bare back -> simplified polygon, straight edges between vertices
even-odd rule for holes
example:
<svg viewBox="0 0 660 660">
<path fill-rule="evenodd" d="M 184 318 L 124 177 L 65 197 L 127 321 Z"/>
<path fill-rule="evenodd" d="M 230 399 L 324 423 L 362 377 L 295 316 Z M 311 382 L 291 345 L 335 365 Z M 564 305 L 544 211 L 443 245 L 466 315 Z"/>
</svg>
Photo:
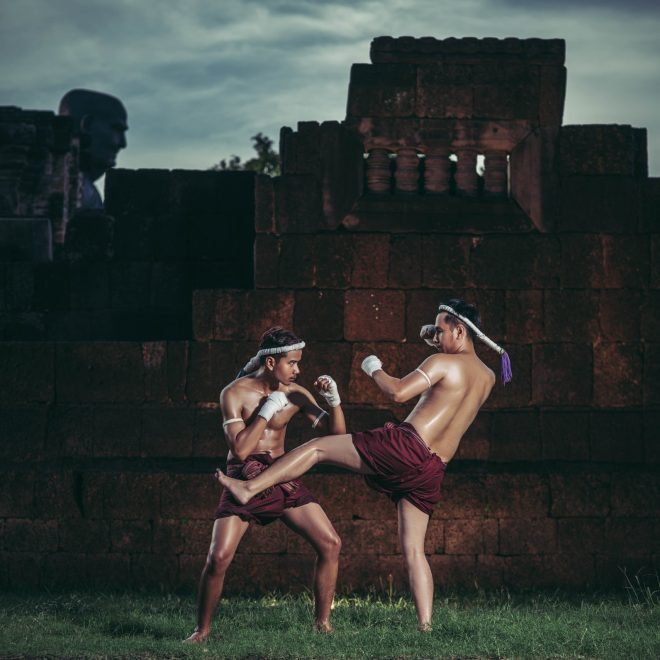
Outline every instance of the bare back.
<svg viewBox="0 0 660 660">
<path fill-rule="evenodd" d="M 448 355 L 442 354 L 431 356 L 420 365 L 420 369 L 429 376 L 432 386 L 421 394 L 420 399 L 405 421 L 413 425 L 427 445 L 447 464 L 454 455 L 462 437 L 476 416 L 480 408 L 488 397 L 495 383 L 495 375 L 473 352 Z"/>
</svg>

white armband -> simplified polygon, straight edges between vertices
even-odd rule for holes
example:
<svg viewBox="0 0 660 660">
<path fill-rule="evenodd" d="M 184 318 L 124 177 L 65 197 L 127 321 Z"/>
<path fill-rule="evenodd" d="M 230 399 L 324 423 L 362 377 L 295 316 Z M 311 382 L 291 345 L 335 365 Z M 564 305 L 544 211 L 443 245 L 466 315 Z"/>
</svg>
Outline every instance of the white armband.
<svg viewBox="0 0 660 660">
<path fill-rule="evenodd" d="M 432 383 L 430 378 L 429 377 L 424 371 L 419 368 L 416 368 L 415 371 L 419 372 L 426 380 L 428 383 L 428 388 L 426 389 L 430 389 L 432 387 Z"/>
<path fill-rule="evenodd" d="M 322 410 L 312 424 L 312 428 L 316 428 L 324 416 L 326 416 L 329 414 L 324 410 Z"/>
<path fill-rule="evenodd" d="M 232 418 L 223 422 L 223 427 L 225 427 L 235 422 L 243 422 L 244 424 L 244 420 L 241 418 Z"/>
</svg>

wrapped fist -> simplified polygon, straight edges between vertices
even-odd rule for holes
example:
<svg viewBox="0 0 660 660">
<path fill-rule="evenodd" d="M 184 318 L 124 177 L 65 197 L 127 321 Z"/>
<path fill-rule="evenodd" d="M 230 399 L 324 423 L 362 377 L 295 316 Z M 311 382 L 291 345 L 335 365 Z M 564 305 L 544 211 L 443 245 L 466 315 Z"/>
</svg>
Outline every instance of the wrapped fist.
<svg viewBox="0 0 660 660">
<path fill-rule="evenodd" d="M 287 406 L 289 402 L 287 396 L 283 392 L 275 391 L 270 394 L 257 414 L 262 417 L 268 422 L 273 416 L 273 415 L 282 410 Z"/>
<path fill-rule="evenodd" d="M 374 372 L 382 368 L 382 361 L 378 357 L 374 355 L 370 355 L 364 359 L 361 365 L 362 370 L 370 377 L 373 377 Z"/>
<path fill-rule="evenodd" d="M 336 407 L 341 404 L 341 400 L 338 391 L 337 385 L 333 378 L 328 375 L 323 375 L 318 377 L 314 384 L 320 396 L 323 397 L 330 407 Z"/>
<path fill-rule="evenodd" d="M 437 329 L 435 325 L 428 324 L 421 327 L 420 334 L 420 338 L 425 341 L 428 345 L 434 348 L 438 347 L 432 342 L 437 333 Z"/>
</svg>

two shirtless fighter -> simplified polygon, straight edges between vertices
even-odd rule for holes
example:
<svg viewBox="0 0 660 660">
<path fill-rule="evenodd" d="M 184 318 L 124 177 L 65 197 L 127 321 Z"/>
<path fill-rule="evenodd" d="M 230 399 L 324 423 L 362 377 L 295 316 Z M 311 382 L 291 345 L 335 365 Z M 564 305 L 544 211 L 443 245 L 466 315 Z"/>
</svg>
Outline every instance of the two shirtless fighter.
<svg viewBox="0 0 660 660">
<path fill-rule="evenodd" d="M 502 379 L 505 383 L 512 378 L 508 355 L 479 330 L 480 320 L 476 308 L 460 300 L 451 300 L 440 306 L 434 325 L 423 326 L 420 337 L 439 351 L 424 360 L 418 368 L 401 379 L 386 374 L 377 355 L 368 356 L 362 363 L 362 369 L 391 400 L 400 403 L 420 395 L 419 401 L 403 423 L 359 433 L 347 434 L 343 431 L 329 436 L 315 439 L 295 449 L 253 478 L 241 480 L 217 471 L 215 475 L 237 506 L 247 506 L 277 484 L 286 485 L 319 463 L 329 463 L 365 475 L 368 485 L 389 497 L 397 505 L 400 542 L 421 631 L 430 631 L 433 599 L 433 581 L 430 567 L 424 553 L 424 540 L 432 509 L 440 498 L 440 487 L 446 467 L 456 452 L 461 439 L 495 385 L 495 375 L 476 355 L 473 339 L 478 338 L 502 355 Z M 235 415 L 223 406 L 223 413 L 231 418 Z M 300 406 L 291 400 L 292 408 L 299 410 Z M 261 422 L 260 434 L 266 429 Z M 235 388 L 241 379 L 230 386 Z"/>
</svg>

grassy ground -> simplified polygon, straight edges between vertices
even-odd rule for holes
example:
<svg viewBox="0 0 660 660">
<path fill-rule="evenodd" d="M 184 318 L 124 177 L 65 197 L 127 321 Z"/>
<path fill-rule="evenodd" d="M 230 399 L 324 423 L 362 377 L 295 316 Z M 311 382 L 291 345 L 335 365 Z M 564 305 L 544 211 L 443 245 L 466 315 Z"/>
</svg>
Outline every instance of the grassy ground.
<svg viewBox="0 0 660 660">
<path fill-rule="evenodd" d="M 44 595 L 0 594 L 0 657 L 66 656 L 89 657 L 357 658 L 639 658 L 660 658 L 660 606 L 653 600 L 620 596 L 567 596 L 555 594 L 512 594 L 501 592 L 494 594 L 453 595 L 436 601 L 432 634 L 417 634 L 414 610 L 408 598 L 338 597 L 333 614 L 335 634 L 323 635 L 311 633 L 312 605 L 309 596 L 275 596 L 258 599 L 228 598 L 218 608 L 213 637 L 207 644 L 193 648 L 180 643 L 194 628 L 193 597 L 134 594 L 121 595 L 78 593 Z"/>
</svg>

